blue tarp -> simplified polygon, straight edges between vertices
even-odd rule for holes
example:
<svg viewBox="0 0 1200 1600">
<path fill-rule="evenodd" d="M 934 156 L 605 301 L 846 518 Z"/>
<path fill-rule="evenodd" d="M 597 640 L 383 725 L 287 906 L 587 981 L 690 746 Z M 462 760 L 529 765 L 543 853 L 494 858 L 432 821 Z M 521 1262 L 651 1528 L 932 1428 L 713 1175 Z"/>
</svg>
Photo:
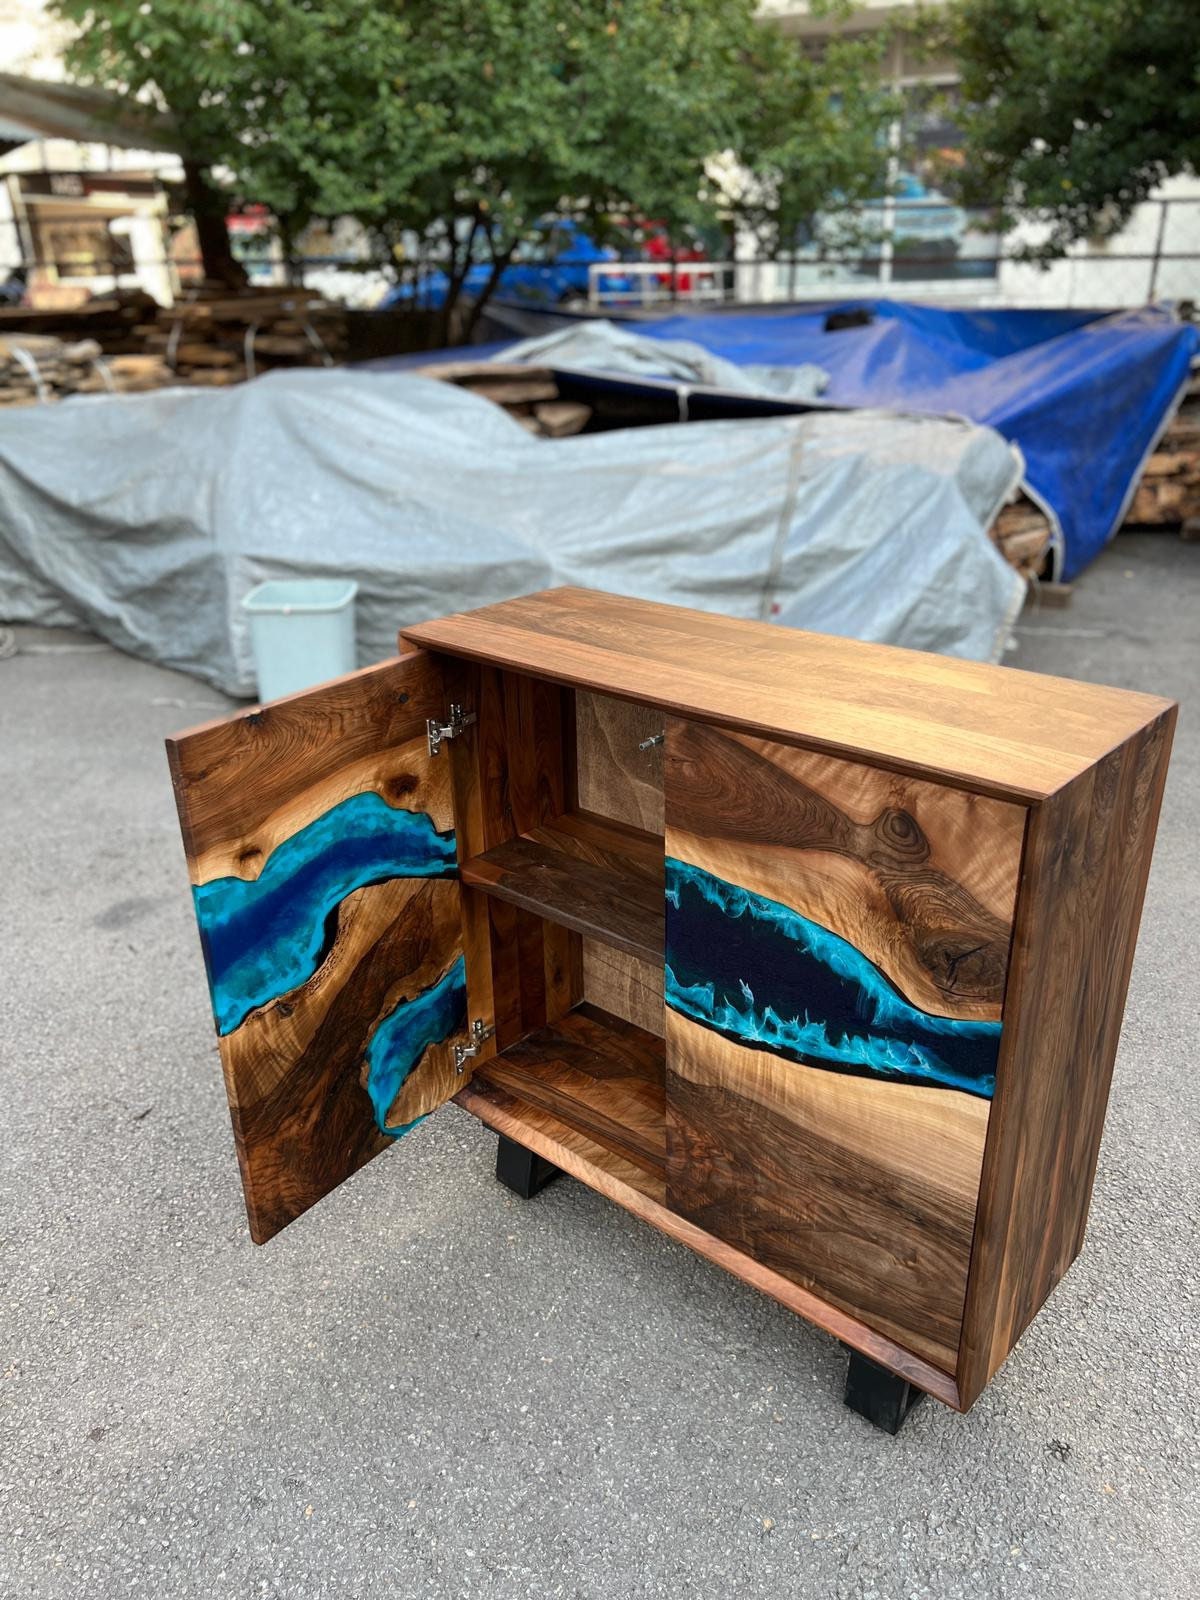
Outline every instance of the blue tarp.
<svg viewBox="0 0 1200 1600">
<path fill-rule="evenodd" d="M 1168 419 L 1200 347 L 1200 332 L 1161 308 L 1127 311 L 953 310 L 885 300 L 858 300 L 797 307 L 688 311 L 653 320 L 636 318 L 637 331 L 659 338 L 688 339 L 737 364 L 817 364 L 831 375 L 822 398 L 835 404 L 961 415 L 992 427 L 1020 447 L 1026 461 L 1026 485 L 1057 517 L 1063 536 L 1062 579 L 1073 579 L 1099 552 L 1119 525 L 1144 461 Z M 870 324 L 825 332 L 829 312 L 868 311 Z"/>
</svg>

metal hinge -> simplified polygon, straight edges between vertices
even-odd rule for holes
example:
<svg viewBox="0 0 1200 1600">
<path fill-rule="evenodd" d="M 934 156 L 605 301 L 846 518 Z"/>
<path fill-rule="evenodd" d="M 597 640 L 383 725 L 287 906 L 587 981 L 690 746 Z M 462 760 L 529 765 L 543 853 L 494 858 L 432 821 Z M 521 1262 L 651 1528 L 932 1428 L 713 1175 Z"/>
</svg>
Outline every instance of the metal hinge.
<svg viewBox="0 0 1200 1600">
<path fill-rule="evenodd" d="M 457 1073 L 462 1075 L 467 1061 L 477 1056 L 484 1041 L 494 1034 L 494 1027 L 486 1024 L 479 1018 L 472 1023 L 471 1033 L 472 1043 L 468 1045 L 455 1044 L 453 1048 L 453 1058 Z"/>
<path fill-rule="evenodd" d="M 477 720 L 475 712 L 466 712 L 459 703 L 451 703 L 449 710 L 449 720 L 444 723 L 432 718 L 427 720 L 427 739 L 429 754 L 435 757 L 439 752 L 443 741 L 456 737 Z"/>
</svg>

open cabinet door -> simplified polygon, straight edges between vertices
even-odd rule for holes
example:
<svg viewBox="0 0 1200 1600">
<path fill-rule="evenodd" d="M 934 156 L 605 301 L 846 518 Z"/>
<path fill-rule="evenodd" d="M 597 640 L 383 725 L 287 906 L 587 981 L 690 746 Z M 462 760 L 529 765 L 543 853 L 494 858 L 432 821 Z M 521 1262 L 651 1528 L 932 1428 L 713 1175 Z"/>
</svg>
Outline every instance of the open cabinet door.
<svg viewBox="0 0 1200 1600">
<path fill-rule="evenodd" d="M 299 694 L 195 729 L 167 741 L 252 1236 L 262 1244 L 463 1086 L 452 1049 L 467 1038 L 467 997 L 449 760 L 429 753 L 425 719 L 443 715 L 441 673 L 428 655 L 418 652 Z"/>
</svg>

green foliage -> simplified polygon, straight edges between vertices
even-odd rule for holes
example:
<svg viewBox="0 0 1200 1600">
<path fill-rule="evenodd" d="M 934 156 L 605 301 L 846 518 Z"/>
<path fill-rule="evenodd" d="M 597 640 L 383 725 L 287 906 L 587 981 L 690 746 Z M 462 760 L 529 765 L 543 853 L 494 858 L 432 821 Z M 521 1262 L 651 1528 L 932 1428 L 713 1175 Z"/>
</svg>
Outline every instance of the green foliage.
<svg viewBox="0 0 1200 1600">
<path fill-rule="evenodd" d="M 842 206 L 885 192 L 889 154 L 885 136 L 888 121 L 898 113 L 898 105 L 880 86 L 885 36 L 843 37 L 834 32 L 818 53 L 808 52 L 772 28 L 760 28 L 741 64 L 743 83 L 738 98 L 753 110 L 739 131 L 738 164 L 750 174 L 752 182 L 725 184 L 724 201 L 739 221 L 753 234 L 763 255 L 791 252 L 823 208 Z"/>
<path fill-rule="evenodd" d="M 582 215 L 601 236 L 614 213 L 650 218 L 672 230 L 712 221 L 721 205 L 751 216 L 761 236 L 792 239 L 797 221 L 833 197 L 878 184 L 880 108 L 868 51 L 836 40 L 819 62 L 755 20 L 752 0 L 323 0 L 50 0 L 77 31 L 69 59 L 76 76 L 148 97 L 171 112 L 196 157 L 231 172 L 241 195 L 270 206 L 288 237 L 313 217 L 355 216 L 393 261 L 416 235 L 419 255 L 436 257 L 451 274 L 453 300 L 472 257 L 492 260 L 495 278 L 540 216 L 563 209 Z M 753 203 L 705 183 L 705 158 L 732 151 L 753 174 Z"/>
<path fill-rule="evenodd" d="M 975 108 L 966 115 L 968 198 L 1048 222 L 1048 237 L 1035 253 L 1051 259 L 1075 241 L 1117 232 L 1135 207 L 1164 177 L 1200 167 L 1200 7 L 1195 0 L 955 0 L 949 19 L 949 41 L 962 66 L 964 99 Z"/>
</svg>

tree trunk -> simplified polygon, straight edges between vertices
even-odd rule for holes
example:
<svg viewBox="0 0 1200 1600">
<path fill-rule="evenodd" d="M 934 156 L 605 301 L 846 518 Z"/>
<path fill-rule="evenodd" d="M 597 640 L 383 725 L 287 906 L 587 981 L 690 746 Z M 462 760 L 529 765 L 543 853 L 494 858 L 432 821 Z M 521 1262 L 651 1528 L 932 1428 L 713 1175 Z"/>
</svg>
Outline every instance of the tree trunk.
<svg viewBox="0 0 1200 1600">
<path fill-rule="evenodd" d="M 206 167 L 185 159 L 184 170 L 186 201 L 195 223 L 205 277 L 234 288 L 244 288 L 247 283 L 247 273 L 233 256 L 226 223 L 224 198 L 209 181 Z"/>
<path fill-rule="evenodd" d="M 510 262 L 515 250 L 515 244 L 498 256 L 493 258 L 488 279 L 481 294 L 475 299 L 465 320 L 458 342 L 465 345 L 470 343 L 476 328 L 504 270 Z"/>
</svg>

